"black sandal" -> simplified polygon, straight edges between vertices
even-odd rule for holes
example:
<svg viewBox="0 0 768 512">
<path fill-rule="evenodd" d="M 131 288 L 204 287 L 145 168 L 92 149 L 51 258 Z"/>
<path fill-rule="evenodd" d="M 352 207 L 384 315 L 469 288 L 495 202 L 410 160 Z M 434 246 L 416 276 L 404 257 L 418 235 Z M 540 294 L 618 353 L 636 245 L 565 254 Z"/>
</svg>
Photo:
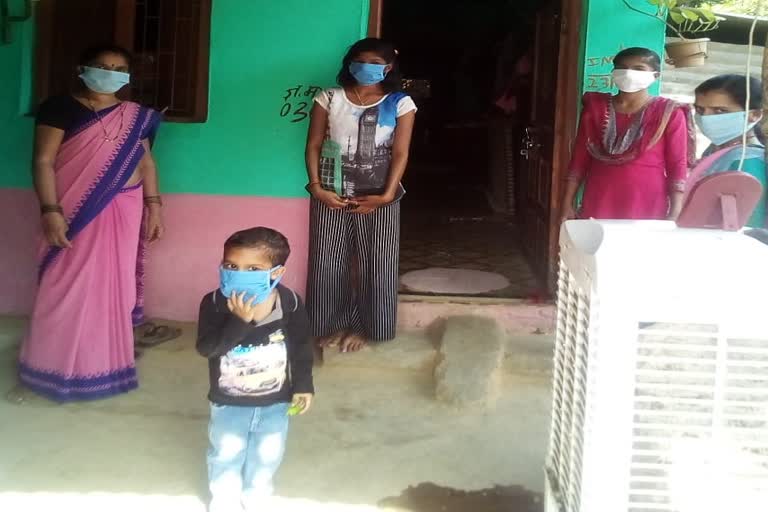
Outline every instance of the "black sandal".
<svg viewBox="0 0 768 512">
<path fill-rule="evenodd" d="M 182 334 L 182 330 L 179 328 L 163 325 L 156 326 L 150 323 L 152 327 L 144 330 L 140 338 L 136 340 L 136 346 L 144 348 L 151 348 L 172 340 L 177 338 Z"/>
</svg>

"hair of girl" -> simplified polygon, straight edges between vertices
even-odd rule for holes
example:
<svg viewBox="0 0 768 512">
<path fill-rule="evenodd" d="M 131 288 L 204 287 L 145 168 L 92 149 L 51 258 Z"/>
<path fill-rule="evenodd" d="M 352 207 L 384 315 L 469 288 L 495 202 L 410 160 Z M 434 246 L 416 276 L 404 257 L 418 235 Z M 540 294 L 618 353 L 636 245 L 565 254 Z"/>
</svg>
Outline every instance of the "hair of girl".
<svg viewBox="0 0 768 512">
<path fill-rule="evenodd" d="M 618 66 L 626 59 L 639 57 L 653 69 L 653 71 L 660 72 L 661 70 L 661 59 L 658 53 L 647 48 L 639 47 L 631 47 L 621 51 L 614 57 L 613 62 L 614 66 Z"/>
<path fill-rule="evenodd" d="M 736 103 L 743 107 L 745 111 L 757 110 L 761 110 L 763 97 L 762 83 L 757 77 L 750 77 L 749 82 L 749 88 L 750 92 L 749 105 L 747 105 L 747 78 L 745 75 L 733 74 L 725 74 L 713 77 L 700 84 L 695 90 L 695 94 L 704 94 L 715 91 L 719 91 L 725 93 Z M 754 129 L 755 135 L 761 143 L 765 144 L 766 138 L 759 124 Z"/>
<path fill-rule="evenodd" d="M 381 39 L 375 38 L 366 38 L 357 42 L 350 47 L 343 59 L 342 64 L 337 76 L 337 81 L 340 86 L 345 87 L 351 87 L 356 86 L 357 82 L 349 70 L 349 66 L 358 57 L 362 54 L 368 52 L 375 53 L 392 67 L 381 84 L 386 93 L 396 92 L 402 90 L 402 76 L 399 67 L 397 56 L 398 52 L 392 44 Z"/>
</svg>

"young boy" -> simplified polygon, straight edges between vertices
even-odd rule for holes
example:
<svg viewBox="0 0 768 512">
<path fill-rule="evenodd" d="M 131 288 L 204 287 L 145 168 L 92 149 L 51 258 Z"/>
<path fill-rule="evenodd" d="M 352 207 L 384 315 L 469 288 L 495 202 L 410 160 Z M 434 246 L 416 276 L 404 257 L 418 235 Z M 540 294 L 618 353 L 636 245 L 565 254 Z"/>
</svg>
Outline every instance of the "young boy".
<svg viewBox="0 0 768 512">
<path fill-rule="evenodd" d="M 283 276 L 290 249 L 287 239 L 275 230 L 259 227 L 235 233 L 226 241 L 220 275 L 221 287 L 203 298 L 200 309 L 197 351 L 209 360 L 210 399 L 209 448 L 207 459 L 212 512 L 251 511 L 272 494 L 273 477 L 283 458 L 290 414 L 302 414 L 309 409 L 313 396 L 312 364 L 313 358 L 307 314 L 301 301 L 293 291 L 277 284 Z"/>
</svg>

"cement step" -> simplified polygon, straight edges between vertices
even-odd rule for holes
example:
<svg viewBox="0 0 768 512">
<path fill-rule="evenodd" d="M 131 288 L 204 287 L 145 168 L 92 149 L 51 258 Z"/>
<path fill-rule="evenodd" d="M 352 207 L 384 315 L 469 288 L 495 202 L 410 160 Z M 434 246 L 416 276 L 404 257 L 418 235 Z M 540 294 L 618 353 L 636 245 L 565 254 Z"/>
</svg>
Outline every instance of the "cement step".
<svg viewBox="0 0 768 512">
<path fill-rule="evenodd" d="M 410 331 L 428 329 L 442 329 L 442 323 L 446 318 L 458 316 L 476 316 L 495 319 L 500 325 L 507 336 L 524 336 L 534 334 L 545 334 L 553 332 L 556 309 L 553 303 L 542 303 L 511 299 L 490 299 L 466 297 L 434 297 L 407 295 L 401 295 L 399 300 L 398 319 L 398 328 L 402 331 Z"/>
</svg>

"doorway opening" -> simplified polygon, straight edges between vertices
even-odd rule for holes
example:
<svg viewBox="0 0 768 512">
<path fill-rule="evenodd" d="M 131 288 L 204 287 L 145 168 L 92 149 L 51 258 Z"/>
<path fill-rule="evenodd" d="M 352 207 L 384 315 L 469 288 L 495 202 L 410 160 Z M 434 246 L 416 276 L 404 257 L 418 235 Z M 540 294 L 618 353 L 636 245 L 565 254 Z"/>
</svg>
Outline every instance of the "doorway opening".
<svg viewBox="0 0 768 512">
<path fill-rule="evenodd" d="M 551 283 L 552 209 L 556 207 L 554 180 L 556 143 L 555 130 L 557 111 L 561 30 L 560 2 L 478 0 L 380 0 L 373 13 L 380 16 L 380 34 L 398 47 L 405 88 L 419 106 L 409 165 L 404 181 L 407 194 L 402 206 L 401 293 L 429 295 L 464 295 L 505 298 L 546 297 Z"/>
</svg>

